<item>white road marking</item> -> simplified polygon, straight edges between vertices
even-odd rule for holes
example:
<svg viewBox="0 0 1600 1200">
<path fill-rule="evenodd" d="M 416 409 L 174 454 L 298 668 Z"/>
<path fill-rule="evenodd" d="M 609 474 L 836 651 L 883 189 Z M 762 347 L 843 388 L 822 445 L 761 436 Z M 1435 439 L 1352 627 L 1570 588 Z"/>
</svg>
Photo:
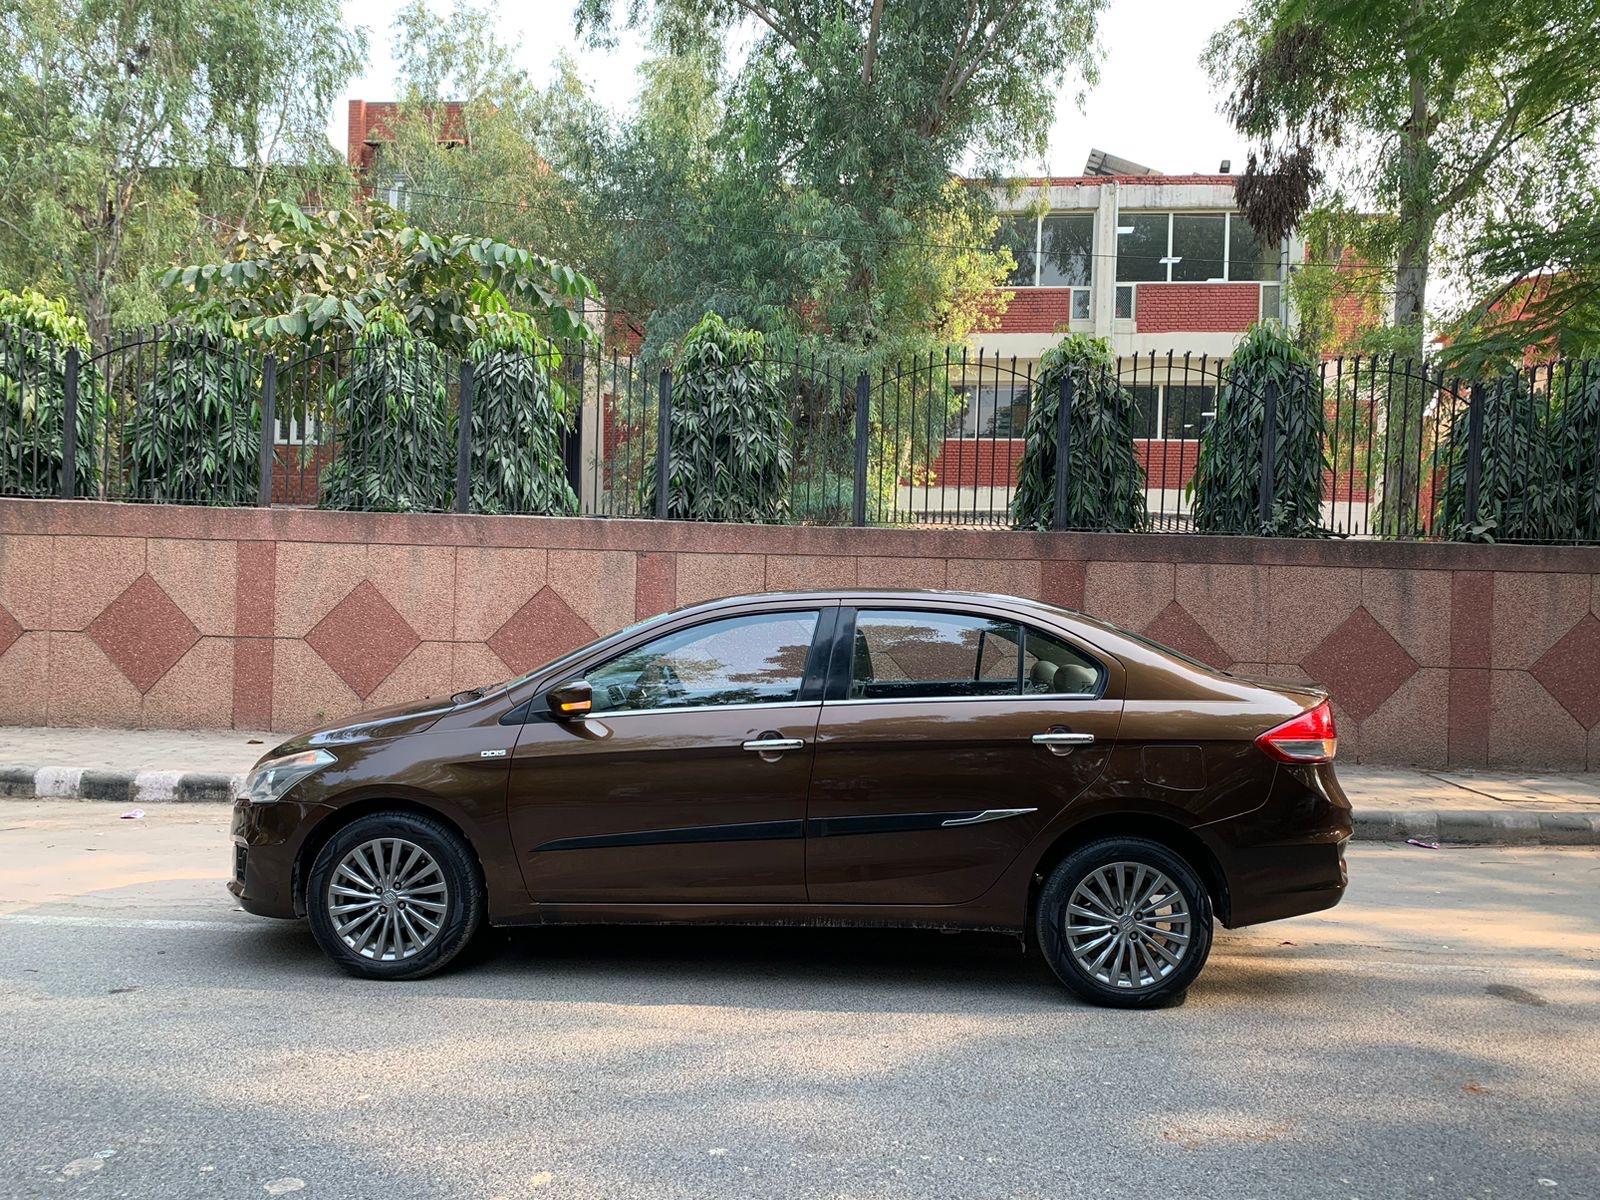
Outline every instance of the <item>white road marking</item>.
<svg viewBox="0 0 1600 1200">
<path fill-rule="evenodd" d="M 135 929 L 203 930 L 210 929 L 238 929 L 247 927 L 247 923 L 241 921 L 164 918 L 132 918 L 36 913 L 0 913 L 0 922 L 25 925 L 48 926 L 66 926 Z"/>
</svg>

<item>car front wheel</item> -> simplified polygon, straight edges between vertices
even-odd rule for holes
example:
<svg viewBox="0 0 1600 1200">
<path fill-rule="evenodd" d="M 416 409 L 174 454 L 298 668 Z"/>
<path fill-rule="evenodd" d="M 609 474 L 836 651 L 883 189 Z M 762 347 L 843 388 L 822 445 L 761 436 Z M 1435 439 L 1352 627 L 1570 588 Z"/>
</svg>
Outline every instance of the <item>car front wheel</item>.
<svg viewBox="0 0 1600 1200">
<path fill-rule="evenodd" d="M 351 974 L 374 979 L 417 979 L 441 970 L 467 946 L 481 921 L 484 905 L 482 888 L 471 852 L 455 833 L 437 821 L 409 812 L 367 814 L 335 833 L 316 855 L 306 886 L 307 909 L 313 934 L 327 955 Z"/>
<path fill-rule="evenodd" d="M 1156 1006 L 1181 996 L 1203 967 L 1211 946 L 1213 915 L 1210 895 L 1189 863 L 1165 846 L 1144 838 L 1118 837 L 1094 841 L 1072 852 L 1051 872 L 1040 891 L 1035 920 L 1036 944 L 1057 979 L 1082 998 L 1101 1005 L 1130 1008 Z"/>
</svg>

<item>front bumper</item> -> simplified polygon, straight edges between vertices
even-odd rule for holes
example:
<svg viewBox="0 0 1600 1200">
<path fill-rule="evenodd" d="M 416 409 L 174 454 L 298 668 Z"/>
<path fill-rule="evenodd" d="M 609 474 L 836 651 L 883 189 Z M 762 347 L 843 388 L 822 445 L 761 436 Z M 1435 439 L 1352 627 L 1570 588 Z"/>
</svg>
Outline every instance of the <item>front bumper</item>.
<svg viewBox="0 0 1600 1200">
<path fill-rule="evenodd" d="M 1350 806 L 1329 763 L 1315 766 L 1280 766 L 1266 803 L 1254 811 L 1204 827 L 1227 877 L 1228 901 L 1225 925 L 1238 927 L 1310 913 L 1333 907 L 1342 899 L 1348 880 L 1344 849 L 1353 831 Z"/>
<path fill-rule="evenodd" d="M 269 804 L 253 804 L 243 799 L 235 800 L 230 829 L 233 846 L 233 870 L 226 888 L 245 911 L 265 917 L 294 918 L 300 915 L 295 886 L 295 866 L 298 853 L 319 807 L 283 799 Z"/>
</svg>

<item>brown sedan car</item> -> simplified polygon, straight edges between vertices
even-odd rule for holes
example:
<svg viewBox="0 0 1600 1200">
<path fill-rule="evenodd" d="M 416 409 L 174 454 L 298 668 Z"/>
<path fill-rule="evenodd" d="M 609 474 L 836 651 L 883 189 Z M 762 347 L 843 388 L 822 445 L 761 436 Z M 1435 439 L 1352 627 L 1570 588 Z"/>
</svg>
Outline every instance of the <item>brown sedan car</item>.
<svg viewBox="0 0 1600 1200">
<path fill-rule="evenodd" d="M 612 922 L 849 923 L 1014 932 L 1079 996 L 1109 1005 L 1149 1005 L 1180 995 L 1205 964 L 1215 919 L 1234 927 L 1325 909 L 1342 897 L 1351 812 L 1334 774 L 1335 732 L 1326 695 L 1311 688 L 1232 677 L 1113 626 L 1045 604 L 1004 596 L 932 592 L 841 591 L 743 596 L 687 608 L 620 631 L 515 680 L 438 701 L 369 713 L 281 744 L 256 766 L 233 813 L 234 894 L 249 912 L 287 918 L 307 915 L 320 945 L 347 971 L 378 979 L 419 978 L 447 965 L 485 920 L 494 925 Z"/>
</svg>

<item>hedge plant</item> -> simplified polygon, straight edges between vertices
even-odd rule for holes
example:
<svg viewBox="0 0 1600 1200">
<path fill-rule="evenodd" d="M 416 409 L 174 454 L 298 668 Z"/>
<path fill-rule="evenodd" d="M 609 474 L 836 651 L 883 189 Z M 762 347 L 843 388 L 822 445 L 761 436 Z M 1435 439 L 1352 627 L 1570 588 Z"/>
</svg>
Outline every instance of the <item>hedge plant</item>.
<svg viewBox="0 0 1600 1200">
<path fill-rule="evenodd" d="M 1325 415 L 1314 360 L 1290 340 L 1278 322 L 1256 323 L 1238 344 L 1218 391 L 1215 420 L 1202 435 L 1195 472 L 1189 486 L 1194 526 L 1197 532 L 1299 537 L 1316 536 L 1322 531 Z M 1273 486 L 1270 517 L 1262 521 L 1260 497 L 1266 386 L 1277 384 Z"/>
<path fill-rule="evenodd" d="M 669 518 L 721 522 L 780 522 L 787 516 L 794 433 L 790 415 L 760 332 L 735 329 L 710 312 L 686 334 L 674 357 L 666 510 Z M 648 512 L 655 503 L 656 465 L 653 455 L 644 480 L 644 503 Z"/>
<path fill-rule="evenodd" d="M 457 455 L 453 411 L 446 392 L 447 366 L 442 354 L 431 344 L 412 337 L 402 322 L 381 317 L 370 322 L 356 340 L 347 372 L 327 392 L 329 426 L 336 444 L 334 456 L 321 479 L 321 508 L 383 511 L 442 511 L 453 505 Z"/>
<path fill-rule="evenodd" d="M 193 328 L 164 333 L 160 358 L 137 394 L 134 410 L 123 429 L 130 495 L 142 499 L 163 502 L 189 502 L 216 505 L 250 505 L 258 496 L 261 426 L 258 370 L 259 354 L 221 331 Z"/>
<path fill-rule="evenodd" d="M 1595 401 L 1580 387 L 1562 410 L 1552 414 L 1544 400 L 1534 395 L 1525 378 L 1519 375 L 1484 384 L 1480 393 L 1483 410 L 1477 508 L 1468 507 L 1470 424 L 1468 404 L 1455 404 L 1450 427 L 1433 454 L 1434 475 L 1437 481 L 1433 533 L 1453 541 L 1571 540 L 1575 535 L 1584 485 L 1594 488 L 1595 447 L 1580 445 L 1585 428 L 1591 440 L 1599 427 L 1588 411 Z"/>
<path fill-rule="evenodd" d="M 31 289 L 18 293 L 0 291 L 0 494 L 58 496 L 61 492 L 67 349 L 76 347 L 80 352 L 75 492 L 82 497 L 98 492 L 97 445 L 105 395 L 95 365 L 88 360 L 92 350 L 86 323 L 61 300 L 52 300 Z"/>
<path fill-rule="evenodd" d="M 1024 448 L 1012 510 L 1013 523 L 1020 529 L 1046 529 L 1054 527 L 1057 438 L 1061 385 L 1068 374 L 1073 378 L 1068 458 L 1067 507 L 1062 526 L 1077 530 L 1122 532 L 1142 530 L 1146 525 L 1145 474 L 1133 448 L 1136 415 L 1133 395 L 1118 382 L 1114 357 L 1106 340 L 1074 333 L 1041 355 L 1029 399 Z"/>
<path fill-rule="evenodd" d="M 578 499 L 569 481 L 562 456 L 561 433 L 570 424 L 573 401 L 558 377 L 563 357 L 555 345 L 542 337 L 523 314 L 505 313 L 468 349 L 473 365 L 471 456 L 471 501 L 474 512 L 573 515 L 578 511 Z"/>
</svg>

